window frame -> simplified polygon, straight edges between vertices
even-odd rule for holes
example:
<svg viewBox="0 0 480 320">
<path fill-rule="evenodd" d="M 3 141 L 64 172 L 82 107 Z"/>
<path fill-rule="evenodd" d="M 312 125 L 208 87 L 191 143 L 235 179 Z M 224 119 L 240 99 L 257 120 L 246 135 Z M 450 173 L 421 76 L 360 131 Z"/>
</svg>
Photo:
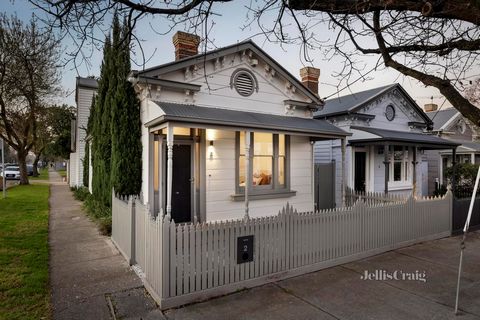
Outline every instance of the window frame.
<svg viewBox="0 0 480 320">
<path fill-rule="evenodd" d="M 412 176 L 411 178 L 412 170 L 410 160 L 411 155 L 414 150 L 408 146 L 400 145 L 391 145 L 389 148 L 389 185 L 394 186 L 401 186 L 413 183 L 412 182 Z M 394 170 L 395 162 L 401 162 L 401 171 L 400 175 L 402 180 L 394 181 Z M 401 160 L 395 160 L 394 151 L 395 153 L 395 147 L 401 147 L 403 155 Z M 407 179 L 404 178 L 407 173 L 408 175 Z"/>
<path fill-rule="evenodd" d="M 290 186 L 290 135 L 284 134 L 285 140 L 284 183 L 282 186 L 279 182 L 279 134 L 283 133 L 268 133 L 273 135 L 273 153 L 272 176 L 272 181 L 271 185 L 255 186 L 253 184 L 253 178 L 249 190 L 249 195 L 274 195 L 284 193 L 291 193 Z M 243 197 L 245 193 L 245 187 L 239 186 L 240 177 L 239 166 L 240 148 L 245 146 L 240 146 L 240 131 L 236 131 L 235 138 L 235 193 L 234 197 L 239 198 Z M 253 176 L 254 139 L 254 132 L 250 132 L 250 142 L 251 140 L 249 158 L 250 162 L 249 171 L 246 175 L 247 178 L 248 175 Z"/>
</svg>

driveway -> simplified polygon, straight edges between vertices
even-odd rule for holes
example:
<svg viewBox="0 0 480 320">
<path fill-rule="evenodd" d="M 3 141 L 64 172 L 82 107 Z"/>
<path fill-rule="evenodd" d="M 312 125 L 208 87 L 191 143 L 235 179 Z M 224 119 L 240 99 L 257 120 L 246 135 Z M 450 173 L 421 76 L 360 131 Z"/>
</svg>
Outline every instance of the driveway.
<svg viewBox="0 0 480 320">
<path fill-rule="evenodd" d="M 359 261 L 259 287 L 200 303 L 165 311 L 164 315 L 169 319 L 357 319 L 480 319 L 480 233 L 474 232 L 469 235 L 465 255 L 460 302 L 461 313 L 458 317 L 453 314 L 458 263 L 460 238 L 455 237 L 432 241 L 393 251 Z M 388 274 L 401 278 L 403 274 L 406 280 L 361 280 L 367 270 L 373 278 L 377 269 L 377 279 Z"/>
</svg>

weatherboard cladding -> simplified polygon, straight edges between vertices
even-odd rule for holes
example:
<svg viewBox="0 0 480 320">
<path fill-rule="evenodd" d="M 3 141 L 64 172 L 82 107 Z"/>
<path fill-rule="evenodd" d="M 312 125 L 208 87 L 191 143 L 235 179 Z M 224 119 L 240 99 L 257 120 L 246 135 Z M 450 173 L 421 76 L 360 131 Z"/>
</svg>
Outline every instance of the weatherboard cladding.
<svg viewBox="0 0 480 320">
<path fill-rule="evenodd" d="M 158 101 L 154 101 L 163 111 L 165 114 L 163 121 L 170 121 L 199 122 L 211 124 L 219 124 L 231 126 L 240 126 L 248 128 L 260 128 L 280 130 L 321 135 L 332 135 L 342 137 L 350 134 L 326 121 L 288 116 L 283 116 L 242 111 L 237 111 L 219 108 L 203 107 L 192 105 L 171 103 Z"/>
<path fill-rule="evenodd" d="M 323 105 L 323 101 L 313 92 L 308 88 L 304 86 L 300 80 L 295 77 L 280 64 L 259 47 L 253 42 L 253 41 L 249 40 L 214 50 L 205 53 L 201 53 L 196 55 L 143 70 L 138 72 L 139 75 L 144 76 L 157 77 L 167 73 L 191 66 L 198 63 L 203 63 L 208 60 L 212 59 L 221 58 L 229 54 L 241 52 L 245 50 L 250 50 L 261 59 L 274 68 L 278 74 L 282 76 L 295 86 L 300 91 L 314 102 L 320 105 Z"/>
</svg>

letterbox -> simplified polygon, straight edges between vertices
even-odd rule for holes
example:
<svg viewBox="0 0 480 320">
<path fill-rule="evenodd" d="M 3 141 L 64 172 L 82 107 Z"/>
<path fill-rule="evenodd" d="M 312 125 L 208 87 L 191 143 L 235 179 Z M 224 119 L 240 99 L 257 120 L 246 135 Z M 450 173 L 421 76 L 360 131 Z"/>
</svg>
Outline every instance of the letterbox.
<svg viewBox="0 0 480 320">
<path fill-rule="evenodd" d="M 237 263 L 239 264 L 253 261 L 253 256 L 254 238 L 253 234 L 248 236 L 237 237 Z"/>
</svg>

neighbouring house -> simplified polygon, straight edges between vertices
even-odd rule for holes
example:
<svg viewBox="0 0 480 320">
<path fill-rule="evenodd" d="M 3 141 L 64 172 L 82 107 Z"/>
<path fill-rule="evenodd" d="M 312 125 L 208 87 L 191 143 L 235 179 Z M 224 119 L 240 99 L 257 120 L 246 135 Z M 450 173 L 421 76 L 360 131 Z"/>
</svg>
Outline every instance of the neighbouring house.
<svg viewBox="0 0 480 320">
<path fill-rule="evenodd" d="M 413 192 L 417 195 L 428 195 L 428 162 L 425 154 L 425 150 L 452 150 L 459 144 L 427 133 L 433 125 L 431 120 L 399 84 L 393 84 L 327 100 L 323 109 L 315 113 L 315 119 L 326 120 L 352 134 L 347 140 L 348 144 L 346 148 L 346 183 L 348 187 L 356 191 L 365 192 L 376 192 L 401 194 L 409 194 Z M 315 163 L 341 163 L 341 149 L 338 141 L 323 141 L 315 143 Z M 341 166 L 336 166 L 336 178 L 333 185 L 320 185 L 322 189 L 334 188 L 336 206 L 341 202 Z"/>
<path fill-rule="evenodd" d="M 80 187 L 85 186 L 83 179 L 83 160 L 85 156 L 86 138 L 86 132 L 92 99 L 97 90 L 98 86 L 97 81 L 93 78 L 87 78 L 77 77 L 76 84 L 75 94 L 76 110 L 76 114 L 75 118 L 72 122 L 71 139 L 71 151 L 69 160 L 67 164 L 67 177 L 70 187 Z M 91 180 L 87 184 L 91 191 Z"/>
<path fill-rule="evenodd" d="M 142 142 L 143 150 L 142 199 L 154 213 L 170 216 L 177 222 L 209 221 L 276 215 L 288 202 L 301 211 L 313 211 L 313 142 L 336 139 L 344 139 L 349 134 L 327 121 L 313 119 L 313 113 L 323 109 L 323 102 L 317 95 L 320 70 L 310 67 L 301 69 L 302 82 L 297 79 L 252 41 L 238 43 L 205 53 L 198 53 L 199 37 L 178 31 L 173 38 L 175 49 L 175 61 L 144 70 L 132 73 L 129 80 L 134 84 L 141 101 Z"/>
<path fill-rule="evenodd" d="M 443 110 L 439 110 L 437 105 L 432 103 L 424 106 L 426 113 L 433 123 L 433 133 L 443 138 L 459 144 L 456 150 L 456 154 L 455 158 L 457 163 L 467 163 L 480 164 L 480 136 L 478 130 L 471 122 L 466 119 L 454 108 L 448 108 Z M 448 167 L 452 166 L 453 154 L 452 150 L 447 149 L 439 151 L 429 151 L 427 154 L 429 170 L 428 190 L 430 195 L 441 185 L 445 184 L 444 169 Z"/>
</svg>

